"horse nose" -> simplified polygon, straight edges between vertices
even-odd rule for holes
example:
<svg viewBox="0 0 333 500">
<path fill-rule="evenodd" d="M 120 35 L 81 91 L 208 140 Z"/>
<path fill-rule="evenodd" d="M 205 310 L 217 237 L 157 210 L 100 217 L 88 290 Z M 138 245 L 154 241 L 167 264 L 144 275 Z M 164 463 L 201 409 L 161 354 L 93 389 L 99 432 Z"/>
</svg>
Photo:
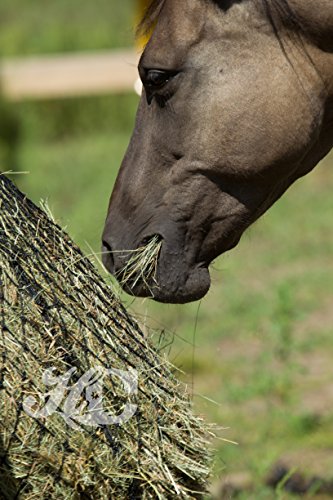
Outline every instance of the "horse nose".
<svg viewBox="0 0 333 500">
<path fill-rule="evenodd" d="M 108 241 L 104 240 L 102 242 L 102 261 L 107 270 L 112 274 L 113 274 L 115 269 L 115 265 L 112 251 L 112 247 L 110 243 Z"/>
</svg>

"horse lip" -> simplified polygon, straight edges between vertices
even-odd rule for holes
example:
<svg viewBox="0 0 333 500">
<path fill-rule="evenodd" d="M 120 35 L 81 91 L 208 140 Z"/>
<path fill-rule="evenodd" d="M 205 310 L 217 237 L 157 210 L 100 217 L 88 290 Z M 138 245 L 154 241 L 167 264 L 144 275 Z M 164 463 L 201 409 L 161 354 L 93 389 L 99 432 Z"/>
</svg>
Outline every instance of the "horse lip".
<svg viewBox="0 0 333 500">
<path fill-rule="evenodd" d="M 135 286 L 131 286 L 131 282 L 124 283 L 122 286 L 123 290 L 130 295 L 137 297 L 154 299 L 155 294 L 154 293 L 159 287 L 157 286 L 159 285 L 154 282 L 151 286 L 151 282 L 150 280 L 147 284 L 143 281 L 140 281 L 135 284 Z M 133 278 L 132 284 L 135 280 Z"/>
<path fill-rule="evenodd" d="M 168 266 L 161 264 L 159 259 L 157 269 L 157 278 L 155 282 L 152 277 L 147 283 L 141 280 L 132 287 L 130 282 L 123 285 L 124 290 L 131 295 L 143 298 L 150 298 L 165 303 L 185 303 L 200 299 L 207 293 L 210 284 L 208 264 L 204 262 L 196 263 L 188 268 L 187 267 L 185 275 L 187 277 L 179 289 L 178 286 L 174 281 L 168 282 L 168 278 L 170 274 L 168 270 Z M 197 274 L 202 272 L 207 273 L 207 278 L 204 280 L 206 284 L 204 285 L 201 279 L 198 281 L 194 279 L 195 287 L 188 287 L 187 282 L 190 278 L 191 281 Z M 166 282 L 160 284 L 160 280 L 166 279 Z M 198 286 L 199 282 L 202 286 Z"/>
<path fill-rule="evenodd" d="M 133 296 L 144 298 L 150 298 L 157 301 L 167 303 L 184 303 L 200 299 L 208 290 L 210 281 L 208 277 L 209 275 L 209 263 L 205 259 L 201 258 L 192 262 L 186 262 L 186 257 L 177 244 L 174 248 L 172 239 L 164 239 L 160 232 L 149 232 L 140 241 L 138 248 L 147 244 L 153 237 L 157 236 L 162 243 L 157 260 L 156 271 L 156 276 L 150 276 L 147 280 L 141 279 L 136 283 L 134 279 L 122 284 L 123 290 Z M 197 276 L 205 276 L 207 272 L 207 277 L 203 279 Z"/>
<path fill-rule="evenodd" d="M 154 295 L 152 292 L 144 283 L 140 282 L 141 283 L 137 283 L 133 288 L 130 283 L 126 283 L 122 285 L 123 290 L 130 295 L 135 296 L 133 297 L 150 298 L 154 299 Z"/>
<path fill-rule="evenodd" d="M 156 289 L 155 293 L 153 298 L 159 302 L 183 304 L 201 299 L 208 291 L 210 286 L 210 275 L 207 265 L 195 264 L 187 269 L 185 281 L 179 285 L 171 281 L 168 286 L 162 286 Z"/>
</svg>

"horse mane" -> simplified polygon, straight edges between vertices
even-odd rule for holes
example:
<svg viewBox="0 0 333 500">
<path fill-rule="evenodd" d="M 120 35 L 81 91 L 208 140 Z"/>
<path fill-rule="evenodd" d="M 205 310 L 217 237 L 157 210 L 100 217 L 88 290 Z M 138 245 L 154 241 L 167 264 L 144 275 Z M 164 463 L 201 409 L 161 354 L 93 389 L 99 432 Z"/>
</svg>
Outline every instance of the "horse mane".
<svg viewBox="0 0 333 500">
<path fill-rule="evenodd" d="M 304 36 L 306 36 L 307 29 L 289 4 L 289 0 L 257 0 L 260 1 L 265 12 L 266 16 L 269 21 L 283 53 L 289 63 L 296 72 L 294 65 L 289 56 L 287 47 L 281 37 L 280 29 L 282 24 L 282 20 L 291 28 L 289 31 L 289 40 L 293 43 L 304 53 L 306 57 L 321 79 L 322 77 L 315 64 L 304 43 Z"/>
</svg>

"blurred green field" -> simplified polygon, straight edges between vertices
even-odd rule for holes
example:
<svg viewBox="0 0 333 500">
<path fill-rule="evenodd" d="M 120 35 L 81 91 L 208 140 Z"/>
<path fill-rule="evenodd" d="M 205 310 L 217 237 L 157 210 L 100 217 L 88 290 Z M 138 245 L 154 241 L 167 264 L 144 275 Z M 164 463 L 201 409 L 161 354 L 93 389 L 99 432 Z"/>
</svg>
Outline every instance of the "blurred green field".
<svg viewBox="0 0 333 500">
<path fill-rule="evenodd" d="M 123 296 L 124 300 L 135 312 L 144 329 L 156 331 L 154 338 L 166 347 L 171 360 L 184 372 L 183 377 L 189 384 L 197 411 L 205 415 L 208 421 L 227 427 L 220 436 L 239 442 L 237 446 L 221 441 L 216 442 L 216 475 L 224 478 L 235 472 L 249 472 L 254 482 L 254 489 L 239 498 L 250 499 L 290 498 L 280 491 L 273 492 L 263 486 L 263 478 L 273 463 L 286 454 L 291 454 L 296 465 L 308 459 L 319 475 L 333 478 L 333 234 L 332 230 L 333 196 L 333 155 L 310 175 L 296 183 L 288 192 L 243 238 L 237 249 L 217 260 L 214 265 L 211 291 L 201 303 L 179 306 L 160 305 L 149 301 L 139 301 Z M 55 217 L 77 241 L 86 253 L 99 252 L 100 238 L 110 192 L 130 135 L 137 103 L 135 94 L 54 102 L 17 104 L 10 107 L 21 123 L 22 131 L 17 160 L 19 169 L 30 173 L 18 177 L 19 186 L 36 201 L 46 200 Z M 3 0 L 0 7 L 0 42 L 3 56 L 116 47 L 131 43 L 132 2 L 91 2 L 70 0 L 54 2 Z"/>
<path fill-rule="evenodd" d="M 14 56 L 93 50 L 108 49 L 112 47 L 122 47 L 131 45 L 133 36 L 133 27 L 134 21 L 132 0 L 113 1 L 107 0 L 95 0 L 94 2 L 74 0 L 16 0 L 1 0 L 0 11 L 0 54 L 7 57 Z"/>
</svg>

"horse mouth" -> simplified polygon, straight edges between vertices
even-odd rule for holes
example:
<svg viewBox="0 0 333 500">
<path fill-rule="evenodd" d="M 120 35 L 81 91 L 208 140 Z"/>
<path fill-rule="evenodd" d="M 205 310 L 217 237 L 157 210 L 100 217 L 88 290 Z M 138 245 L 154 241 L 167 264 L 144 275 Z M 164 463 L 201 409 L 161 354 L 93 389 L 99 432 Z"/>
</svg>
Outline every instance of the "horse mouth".
<svg viewBox="0 0 333 500">
<path fill-rule="evenodd" d="M 141 281 L 134 283 L 127 283 L 121 285 L 124 291 L 130 295 L 140 298 L 149 298 L 155 301 L 168 304 L 183 304 L 199 300 L 206 295 L 210 287 L 210 275 L 207 267 L 198 266 L 197 268 L 191 270 L 185 284 L 178 285 L 177 282 L 168 283 L 159 281 L 149 283 Z"/>
<path fill-rule="evenodd" d="M 145 245 L 141 245 L 132 255 L 128 260 L 123 268 L 115 274 L 119 283 L 125 292 L 133 296 L 144 298 L 150 298 L 156 301 L 166 303 L 186 303 L 201 299 L 206 294 L 210 287 L 210 277 L 208 269 L 208 264 L 200 263 L 196 263 L 190 266 L 185 261 L 184 256 L 175 252 L 170 250 L 166 241 L 160 235 L 156 235 L 145 240 Z"/>
<path fill-rule="evenodd" d="M 158 302 L 179 304 L 190 302 L 201 299 L 208 291 L 210 287 L 210 277 L 207 264 L 203 262 L 188 262 L 188 257 L 177 240 L 168 238 L 164 239 L 160 234 L 154 234 L 146 238 L 133 250 L 114 250 L 103 240 L 103 262 L 107 270 L 114 275 L 124 291 L 130 295 L 143 298 L 150 298 Z"/>
<path fill-rule="evenodd" d="M 183 304 L 199 300 L 206 295 L 210 287 L 210 274 L 207 265 L 198 264 L 189 268 L 181 269 L 173 275 L 169 271 L 162 266 L 159 270 L 159 279 L 160 279 L 158 288 L 154 291 L 154 295 L 153 299 L 158 302 L 174 304 Z"/>
</svg>

